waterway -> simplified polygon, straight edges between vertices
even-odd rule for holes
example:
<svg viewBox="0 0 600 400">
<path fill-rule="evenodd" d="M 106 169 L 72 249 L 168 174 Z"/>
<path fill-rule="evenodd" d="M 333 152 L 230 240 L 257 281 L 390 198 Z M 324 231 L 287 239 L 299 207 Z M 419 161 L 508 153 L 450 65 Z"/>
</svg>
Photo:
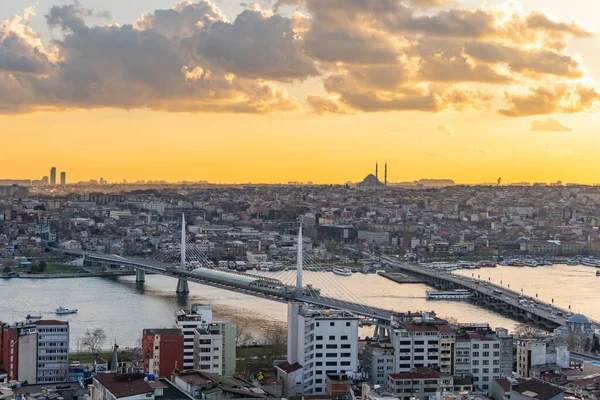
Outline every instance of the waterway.
<svg viewBox="0 0 600 400">
<path fill-rule="evenodd" d="M 46 318 L 56 318 L 70 321 L 72 348 L 76 339 L 84 335 L 86 329 L 103 327 L 111 343 L 115 337 L 122 347 L 137 346 L 143 328 L 168 328 L 174 325 L 173 312 L 195 302 L 207 302 L 212 304 L 215 318 L 232 320 L 236 324 L 242 324 L 259 336 L 261 331 L 276 324 L 285 324 L 287 315 L 285 304 L 206 286 L 190 283 L 190 294 L 184 298 L 175 295 L 176 279 L 155 275 L 147 276 L 145 285 L 135 284 L 135 277 L 63 279 L 42 280 L 26 279 L 0 280 L 0 321 L 11 322 L 22 321 L 27 314 L 40 313 Z M 425 300 L 425 292 L 429 287 L 422 284 L 398 284 L 377 275 L 357 273 L 347 277 L 334 275 L 330 272 L 305 272 L 305 281 L 323 281 L 326 276 L 328 290 L 338 290 L 343 287 L 367 304 L 402 311 L 435 311 L 440 317 L 450 317 L 461 322 L 487 322 L 493 327 L 502 326 L 511 330 L 516 322 L 464 301 Z M 556 304 L 566 307 L 571 304 L 574 311 L 583 313 L 594 319 L 600 319 L 600 277 L 595 277 L 595 268 L 557 265 L 534 268 L 499 267 L 494 269 L 464 270 L 456 273 L 467 276 L 477 275 L 495 282 L 511 283 L 511 288 L 522 288 L 526 294 L 534 295 L 537 291 L 541 300 L 550 301 L 554 298 Z M 78 314 L 57 318 L 52 311 L 60 305 L 69 308 L 78 308 Z M 365 327 L 360 335 L 370 335 Z M 338 288 L 331 289 L 335 283 L 341 284 Z"/>
</svg>

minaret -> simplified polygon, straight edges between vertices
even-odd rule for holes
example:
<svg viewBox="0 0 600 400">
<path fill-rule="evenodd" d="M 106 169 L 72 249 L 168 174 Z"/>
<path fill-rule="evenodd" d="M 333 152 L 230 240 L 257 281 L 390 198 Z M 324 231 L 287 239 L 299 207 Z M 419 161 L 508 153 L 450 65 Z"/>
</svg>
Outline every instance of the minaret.
<svg viewBox="0 0 600 400">
<path fill-rule="evenodd" d="M 375 169 L 376 174 L 375 175 L 378 180 L 378 162 L 376 162 L 376 171 Z"/>
<path fill-rule="evenodd" d="M 384 185 L 387 186 L 387 162 L 385 162 L 384 175 Z"/>
</svg>

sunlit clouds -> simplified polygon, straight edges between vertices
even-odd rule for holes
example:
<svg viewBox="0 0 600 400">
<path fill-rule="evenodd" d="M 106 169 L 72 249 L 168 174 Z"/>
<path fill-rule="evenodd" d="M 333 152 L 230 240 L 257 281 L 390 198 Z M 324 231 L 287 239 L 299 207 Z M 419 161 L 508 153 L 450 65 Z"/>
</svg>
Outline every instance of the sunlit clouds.
<svg viewBox="0 0 600 400">
<path fill-rule="evenodd" d="M 22 14 L 3 21 L 0 30 L 0 112 L 9 114 L 48 110 L 108 108 L 161 110 L 170 112 L 251 113 L 262 114 L 288 112 L 323 115 L 413 111 L 432 113 L 489 110 L 510 117 L 596 112 L 600 99 L 600 89 L 581 57 L 569 51 L 569 41 L 593 37 L 592 30 L 572 20 L 560 20 L 539 10 L 527 11 L 514 2 L 500 7 L 467 8 L 445 0 L 279 0 L 268 7 L 252 4 L 230 21 L 212 1 L 184 1 L 172 9 L 150 10 L 131 25 L 102 24 L 90 25 L 87 19 L 109 17 L 110 10 L 92 11 L 77 3 L 52 7 L 44 18 L 54 34 L 52 40 L 44 40 L 29 25 L 36 17 L 35 7 L 25 8 Z M 290 91 L 290 85 L 301 85 L 309 79 L 321 81 L 322 93 Z"/>
</svg>

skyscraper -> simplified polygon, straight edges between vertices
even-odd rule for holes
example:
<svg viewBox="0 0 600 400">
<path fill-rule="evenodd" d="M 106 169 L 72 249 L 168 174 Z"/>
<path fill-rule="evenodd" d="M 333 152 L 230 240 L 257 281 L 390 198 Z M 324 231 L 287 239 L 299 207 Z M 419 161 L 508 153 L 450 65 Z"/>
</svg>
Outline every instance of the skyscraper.
<svg viewBox="0 0 600 400">
<path fill-rule="evenodd" d="M 50 171 L 50 185 L 52 186 L 56 185 L 56 167 L 52 167 Z"/>
<path fill-rule="evenodd" d="M 387 186 L 387 162 L 385 162 L 384 177 L 384 185 Z"/>
<path fill-rule="evenodd" d="M 66 172 L 61 172 L 60 177 L 60 183 L 62 186 L 66 185 Z"/>
</svg>

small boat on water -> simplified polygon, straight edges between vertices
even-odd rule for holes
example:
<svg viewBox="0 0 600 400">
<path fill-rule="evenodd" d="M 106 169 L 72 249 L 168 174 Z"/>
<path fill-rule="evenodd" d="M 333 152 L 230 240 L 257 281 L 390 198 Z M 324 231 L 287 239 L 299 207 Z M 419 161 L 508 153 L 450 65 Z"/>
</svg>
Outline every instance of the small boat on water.
<svg viewBox="0 0 600 400">
<path fill-rule="evenodd" d="M 61 306 L 55 310 L 55 314 L 58 315 L 62 315 L 75 314 L 79 311 L 76 309 L 70 309 L 64 308 Z"/>
<path fill-rule="evenodd" d="M 597 270 L 596 272 L 596 276 L 600 276 L 600 270 Z"/>
<path fill-rule="evenodd" d="M 350 276 L 352 275 L 352 271 L 346 268 L 333 268 L 332 271 L 334 274 L 342 276 Z"/>
</svg>

